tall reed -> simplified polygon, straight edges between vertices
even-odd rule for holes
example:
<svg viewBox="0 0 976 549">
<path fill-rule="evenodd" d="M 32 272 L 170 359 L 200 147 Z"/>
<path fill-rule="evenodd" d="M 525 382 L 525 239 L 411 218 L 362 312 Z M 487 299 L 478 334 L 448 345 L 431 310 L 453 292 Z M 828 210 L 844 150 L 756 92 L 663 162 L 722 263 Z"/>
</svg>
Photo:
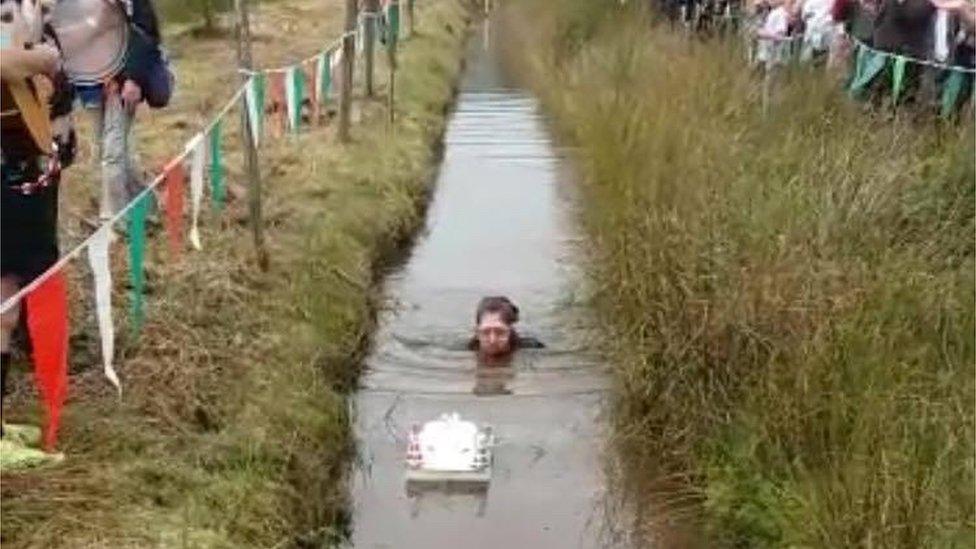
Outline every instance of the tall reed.
<svg viewBox="0 0 976 549">
<path fill-rule="evenodd" d="M 576 145 L 583 176 L 583 222 L 590 238 L 592 296 L 616 376 L 615 427 L 635 481 L 666 471 L 684 472 L 699 495 L 716 546 L 937 547 L 971 545 L 974 532 L 974 170 L 973 123 L 944 125 L 906 113 L 867 113 L 840 93 L 835 80 L 818 71 L 792 70 L 763 118 L 757 80 L 732 41 L 695 41 L 653 24 L 636 8 L 592 0 L 528 1 L 514 7 L 512 56 L 542 97 L 560 132 Z"/>
</svg>

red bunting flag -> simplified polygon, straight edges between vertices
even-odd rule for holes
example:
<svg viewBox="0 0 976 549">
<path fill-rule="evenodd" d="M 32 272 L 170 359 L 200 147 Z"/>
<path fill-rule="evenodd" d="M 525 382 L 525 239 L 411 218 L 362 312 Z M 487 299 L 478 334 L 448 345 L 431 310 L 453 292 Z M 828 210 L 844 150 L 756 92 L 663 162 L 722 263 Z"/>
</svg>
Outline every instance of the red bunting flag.
<svg viewBox="0 0 976 549">
<path fill-rule="evenodd" d="M 278 71 L 268 73 L 268 107 L 270 111 L 272 120 L 272 130 L 274 138 L 280 138 L 283 134 L 285 130 L 286 99 L 285 94 L 285 73 Z"/>
<path fill-rule="evenodd" d="M 165 220 L 171 256 L 174 260 L 180 258 L 184 245 L 183 241 L 185 189 L 185 172 L 182 161 L 178 161 L 172 164 L 166 174 L 165 179 Z"/>
<path fill-rule="evenodd" d="M 63 272 L 58 271 L 32 291 L 26 296 L 27 316 L 27 324 L 32 346 L 36 381 L 47 412 L 47 420 L 43 435 L 43 448 L 50 453 L 55 449 L 62 408 L 67 395 L 68 317 L 66 283 Z"/>
</svg>

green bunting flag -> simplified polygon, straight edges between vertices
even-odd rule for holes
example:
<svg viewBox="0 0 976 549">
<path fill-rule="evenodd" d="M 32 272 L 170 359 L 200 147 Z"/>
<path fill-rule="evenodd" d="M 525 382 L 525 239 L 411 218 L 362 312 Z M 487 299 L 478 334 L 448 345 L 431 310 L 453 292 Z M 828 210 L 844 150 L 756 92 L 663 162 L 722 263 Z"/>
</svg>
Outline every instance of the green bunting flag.
<svg viewBox="0 0 976 549">
<path fill-rule="evenodd" d="M 265 102 L 265 95 L 266 77 L 264 73 L 259 72 L 254 74 L 249 80 L 245 89 L 245 99 L 250 127 L 254 146 L 256 147 L 260 144 L 263 127 L 263 118 Z"/>
<path fill-rule="evenodd" d="M 902 56 L 895 56 L 892 73 L 892 90 L 894 103 L 897 104 L 904 86 L 904 80 L 907 62 L 906 58 Z"/>
<path fill-rule="evenodd" d="M 210 174 L 211 192 L 214 208 L 218 211 L 222 211 L 225 197 L 224 176 L 221 147 L 222 119 L 217 119 L 211 129 L 209 137 L 210 153 Z"/>
<path fill-rule="evenodd" d="M 391 1 L 387 3 L 385 10 L 386 12 L 387 47 L 395 48 L 399 37 L 400 29 L 400 20 L 399 3 L 395 1 Z"/>
<path fill-rule="evenodd" d="M 331 86 L 331 56 L 329 52 L 323 52 L 318 57 L 316 61 L 316 77 L 317 81 L 314 83 L 317 92 L 316 96 L 319 103 L 324 104 L 328 97 Z"/>
<path fill-rule="evenodd" d="M 861 44 L 858 49 L 855 71 L 855 75 L 850 85 L 849 91 L 853 94 L 858 94 L 864 90 L 885 67 L 887 59 L 886 55 L 880 52 L 873 51 Z"/>
<path fill-rule="evenodd" d="M 950 117 L 954 111 L 966 79 L 966 74 L 960 71 L 951 71 L 944 82 L 941 103 L 941 115 L 944 119 Z"/>
<path fill-rule="evenodd" d="M 289 124 L 293 133 L 298 133 L 300 124 L 302 105 L 304 98 L 304 71 L 298 66 L 292 66 L 287 69 L 286 78 L 286 105 L 288 114 Z"/>
<path fill-rule="evenodd" d="M 145 230 L 145 224 L 150 193 L 145 192 L 136 199 L 128 215 L 128 230 L 130 274 L 132 290 L 131 309 L 132 328 L 135 333 L 139 332 L 142 326 L 144 318 L 143 304 L 144 284 Z"/>
</svg>

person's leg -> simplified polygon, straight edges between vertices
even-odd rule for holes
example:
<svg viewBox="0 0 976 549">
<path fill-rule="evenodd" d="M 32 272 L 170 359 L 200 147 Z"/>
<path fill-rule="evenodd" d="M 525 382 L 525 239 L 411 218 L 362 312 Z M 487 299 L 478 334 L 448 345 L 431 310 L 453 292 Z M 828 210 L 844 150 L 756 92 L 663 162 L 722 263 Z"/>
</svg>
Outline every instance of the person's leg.
<svg viewBox="0 0 976 549">
<path fill-rule="evenodd" d="M 123 115 L 122 119 L 124 126 L 124 148 L 125 154 L 126 184 L 127 202 L 132 200 L 145 189 L 146 184 L 144 181 L 136 145 L 137 141 L 134 131 L 135 115 L 135 109 L 123 109 Z"/>
<path fill-rule="evenodd" d="M 10 349 L 11 336 L 17 324 L 20 313 L 20 304 L 18 303 L 0 316 L 0 436 L 3 436 L 3 409 L 8 387 L 7 378 L 11 358 Z M 5 276 L 0 279 L 0 301 L 4 301 L 17 292 L 19 285 L 16 277 L 10 276 Z"/>
<path fill-rule="evenodd" d="M 101 164 L 103 187 L 109 206 L 110 217 L 122 209 L 129 200 L 127 189 L 128 169 L 126 159 L 126 138 L 125 134 L 128 127 L 126 120 L 126 115 L 118 93 L 111 92 L 107 93 L 103 105 L 103 120 Z"/>
<path fill-rule="evenodd" d="M 99 209 L 99 220 L 105 220 L 111 218 L 113 212 L 112 205 L 111 184 L 104 171 L 105 145 L 106 138 L 105 131 L 105 100 L 101 102 L 87 107 L 91 117 L 93 129 L 94 141 L 93 156 L 95 160 L 96 171 L 100 176 Z"/>
</svg>

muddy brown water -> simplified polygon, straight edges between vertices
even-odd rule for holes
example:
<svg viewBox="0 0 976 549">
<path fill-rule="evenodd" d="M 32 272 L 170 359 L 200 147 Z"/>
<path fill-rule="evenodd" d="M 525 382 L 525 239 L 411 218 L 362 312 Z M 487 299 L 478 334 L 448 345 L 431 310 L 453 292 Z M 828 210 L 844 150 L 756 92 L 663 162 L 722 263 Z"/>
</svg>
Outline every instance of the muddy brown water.
<svg viewBox="0 0 976 549">
<path fill-rule="evenodd" d="M 606 498 L 602 462 L 606 426 L 604 418 L 607 377 L 599 358 L 586 349 L 586 327 L 578 297 L 579 267 L 573 209 L 573 172 L 566 156 L 552 141 L 536 100 L 506 77 L 486 27 L 472 36 L 458 100 L 447 129 L 445 152 L 425 230 L 405 263 L 384 281 L 388 310 L 382 317 L 354 405 L 361 462 L 353 477 L 353 546 L 365 548 L 438 548 L 607 547 L 613 545 L 603 510 Z M 448 411 L 493 427 L 497 437 L 492 480 L 485 491 L 443 486 L 408 490 L 405 481 L 405 438 L 411 423 L 429 421 Z M 472 332 L 475 304 L 483 295 L 509 295 L 522 309 L 521 331 L 545 341 L 547 349 L 520 351 L 509 367 L 480 367 L 462 344 Z"/>
</svg>

